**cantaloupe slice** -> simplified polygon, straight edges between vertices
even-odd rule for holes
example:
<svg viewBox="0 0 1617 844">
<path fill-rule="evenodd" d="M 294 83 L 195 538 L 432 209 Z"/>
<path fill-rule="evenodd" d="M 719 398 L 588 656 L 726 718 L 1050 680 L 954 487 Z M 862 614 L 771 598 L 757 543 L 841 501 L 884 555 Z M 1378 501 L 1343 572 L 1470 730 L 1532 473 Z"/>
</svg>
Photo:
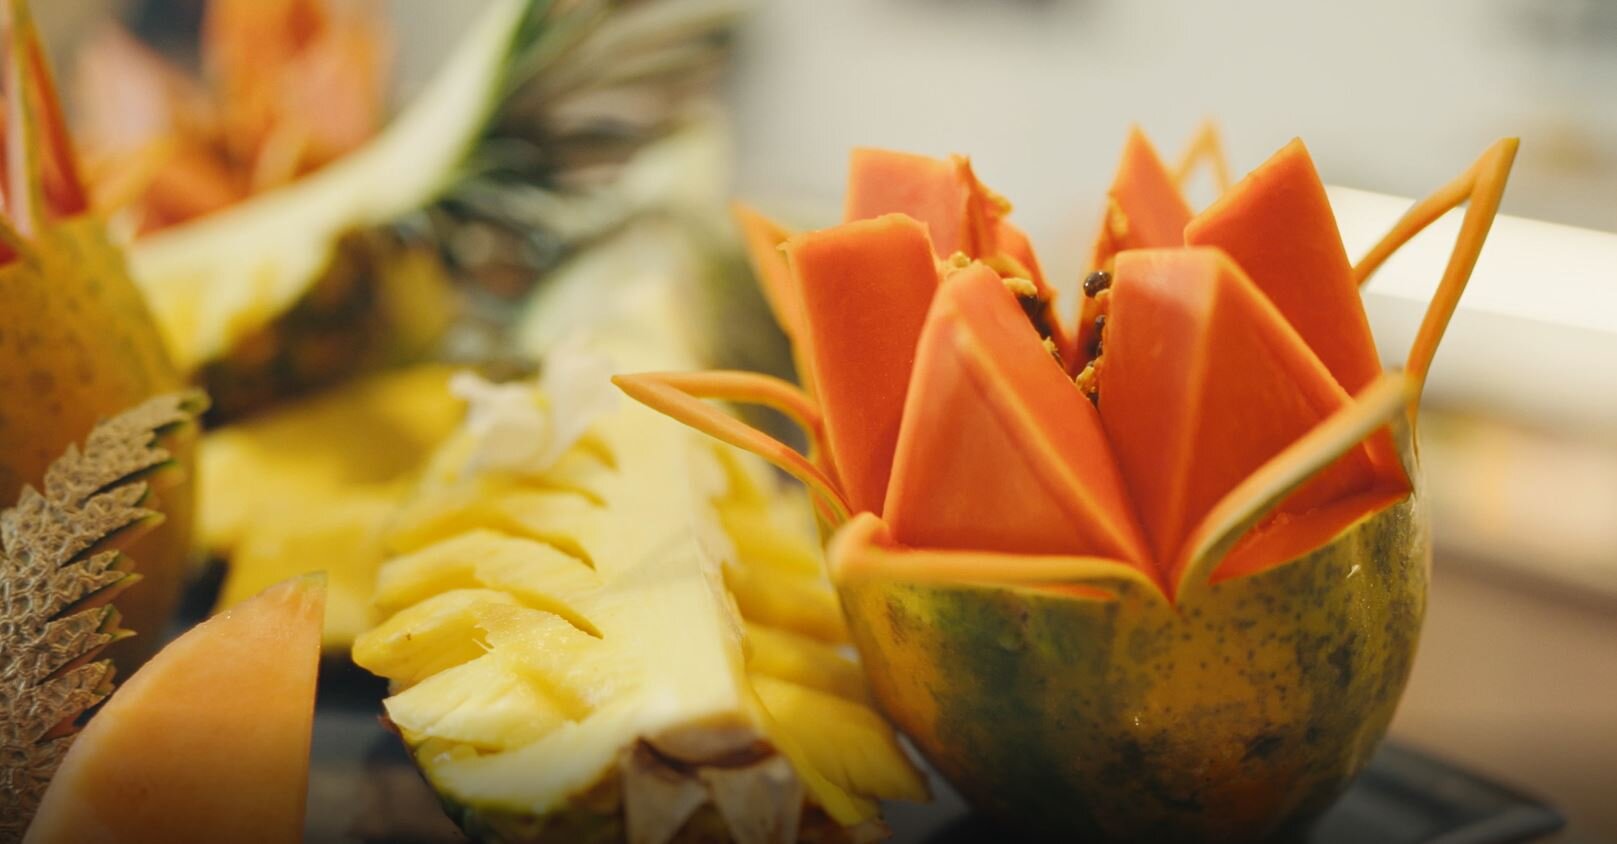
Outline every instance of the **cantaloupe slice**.
<svg viewBox="0 0 1617 844">
<path fill-rule="evenodd" d="M 1350 402 L 1350 398 L 1270 301 L 1221 250 L 1209 248 L 1133 250 L 1118 256 L 1099 376 L 1099 413 L 1154 553 L 1169 583 L 1177 582 L 1180 547 L 1200 519 L 1227 492 L 1266 461 Z M 1377 478 L 1365 447 L 1359 445 L 1291 496 L 1280 509 L 1282 516 L 1306 514 L 1316 508 L 1375 488 Z"/>
<path fill-rule="evenodd" d="M 1370 327 L 1337 224 L 1322 182 L 1303 142 L 1293 140 L 1192 220 L 1184 228 L 1185 244 L 1215 246 L 1225 250 L 1274 304 L 1345 389 L 1355 394 L 1382 372 Z"/>
<path fill-rule="evenodd" d="M 1084 397 L 1045 348 L 1000 278 L 986 266 L 975 264 L 949 275 L 933 304 L 919 346 L 883 515 L 898 542 L 915 547 L 1107 556 L 1132 561 L 1150 570 L 1149 556 L 1094 406 Z"/>
<path fill-rule="evenodd" d="M 926 227 L 905 215 L 890 215 L 796 236 L 784 245 L 794 281 L 802 297 L 804 323 L 819 399 L 824 412 L 828 449 L 852 510 L 878 512 L 883 502 L 919 333 L 938 283 L 938 271 Z"/>
<path fill-rule="evenodd" d="M 123 683 L 77 738 L 49 786 L 25 840 L 31 844 L 98 842 L 287 842 L 301 840 L 325 594 L 324 577 L 307 576 L 282 583 L 186 632 Z"/>
<path fill-rule="evenodd" d="M 1174 178 L 1143 131 L 1136 126 L 1129 132 L 1118 168 L 1107 194 L 1105 216 L 1092 251 L 1089 270 L 1109 269 L 1116 254 L 1127 249 L 1163 248 L 1181 245 L 1185 225 L 1192 219 L 1192 213 Z"/>
</svg>

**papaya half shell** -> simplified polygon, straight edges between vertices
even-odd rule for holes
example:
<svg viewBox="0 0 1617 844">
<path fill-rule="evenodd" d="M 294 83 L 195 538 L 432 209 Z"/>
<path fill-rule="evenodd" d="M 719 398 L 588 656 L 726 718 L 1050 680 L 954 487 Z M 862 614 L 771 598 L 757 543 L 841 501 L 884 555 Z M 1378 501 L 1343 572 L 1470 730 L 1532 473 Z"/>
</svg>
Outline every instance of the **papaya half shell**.
<svg viewBox="0 0 1617 844">
<path fill-rule="evenodd" d="M 1396 426 L 1414 492 L 1358 521 L 1312 552 L 1258 574 L 1213 582 L 1172 604 L 1153 585 L 1126 579 L 1093 581 L 1083 591 L 914 583 L 877 579 L 845 579 L 839 587 L 849 625 L 878 705 L 971 804 L 1035 836 L 1100 841 L 1259 841 L 1293 834 L 1315 820 L 1363 767 L 1387 728 L 1409 675 L 1426 606 L 1431 560 L 1429 522 L 1407 426 Z M 906 553 L 888 545 L 882 523 L 865 515 L 847 524 L 832 546 L 834 569 L 858 555 Z"/>
</svg>

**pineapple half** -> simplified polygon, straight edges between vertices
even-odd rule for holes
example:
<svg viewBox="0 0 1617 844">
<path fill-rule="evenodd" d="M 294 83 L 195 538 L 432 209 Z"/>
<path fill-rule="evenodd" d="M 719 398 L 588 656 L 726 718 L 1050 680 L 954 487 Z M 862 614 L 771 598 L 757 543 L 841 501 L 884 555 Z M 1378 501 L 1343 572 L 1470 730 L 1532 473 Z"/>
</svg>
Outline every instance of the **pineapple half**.
<svg viewBox="0 0 1617 844">
<path fill-rule="evenodd" d="M 584 345 L 613 364 L 572 369 L 560 349 L 546 356 L 548 393 L 513 385 L 480 385 L 465 427 L 437 450 L 416 490 L 389 524 L 374 602 L 386 620 L 355 641 L 354 661 L 392 682 L 385 710 L 453 817 L 476 839 L 507 841 L 861 841 L 881 836 L 876 800 L 926 798 L 926 785 L 868 699 L 860 670 L 844 653 L 847 632 L 824 570 L 806 500 L 781 492 L 766 468 L 630 404 L 588 413 L 610 370 L 671 363 L 681 356 L 667 314 L 678 309 L 670 286 L 647 287 Z"/>
<path fill-rule="evenodd" d="M 449 57 L 423 90 L 371 142 L 309 175 L 220 211 L 137 240 L 131 254 L 133 273 L 147 295 L 177 364 L 207 386 L 214 398 L 211 421 L 238 418 L 280 399 L 336 383 L 359 372 L 420 358 L 484 359 L 505 353 L 508 305 L 525 295 L 539 275 L 602 235 L 666 203 L 653 186 L 625 183 L 621 169 L 647 145 L 690 121 L 726 51 L 727 32 L 741 10 L 740 0 L 486 0 Z"/>
</svg>

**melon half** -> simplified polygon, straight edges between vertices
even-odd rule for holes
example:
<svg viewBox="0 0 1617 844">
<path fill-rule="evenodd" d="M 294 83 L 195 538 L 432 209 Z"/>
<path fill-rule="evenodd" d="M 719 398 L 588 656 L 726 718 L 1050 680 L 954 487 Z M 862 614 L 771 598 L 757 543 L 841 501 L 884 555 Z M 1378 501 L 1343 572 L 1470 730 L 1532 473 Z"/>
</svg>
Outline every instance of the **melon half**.
<svg viewBox="0 0 1617 844">
<path fill-rule="evenodd" d="M 301 840 L 325 593 L 324 577 L 316 574 L 284 582 L 186 632 L 123 683 L 77 738 L 52 781 L 26 837 L 25 842 L 287 842 Z"/>
</svg>

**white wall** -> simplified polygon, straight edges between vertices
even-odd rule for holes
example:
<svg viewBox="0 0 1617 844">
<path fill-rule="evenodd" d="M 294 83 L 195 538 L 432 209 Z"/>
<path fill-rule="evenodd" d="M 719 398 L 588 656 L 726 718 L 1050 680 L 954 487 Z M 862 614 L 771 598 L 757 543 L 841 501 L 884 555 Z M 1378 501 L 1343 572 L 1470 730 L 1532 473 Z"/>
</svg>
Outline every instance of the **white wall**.
<svg viewBox="0 0 1617 844">
<path fill-rule="evenodd" d="M 1221 120 L 1237 167 L 1251 166 L 1296 134 L 1304 137 L 1331 182 L 1406 195 L 1422 194 L 1459 170 L 1497 136 L 1516 133 L 1525 139 L 1506 211 L 1617 231 L 1617 4 L 1600 0 L 1358 0 L 1342 3 L 1259 0 L 1219 3 L 1130 0 L 764 0 L 748 26 L 729 93 L 738 118 L 738 192 L 773 208 L 838 208 L 845 153 L 853 145 L 879 145 L 939 154 L 956 151 L 972 154 L 984 179 L 1018 204 L 1018 217 L 1059 271 L 1074 272 L 1127 125 L 1136 120 L 1171 150 L 1204 115 Z"/>
</svg>

